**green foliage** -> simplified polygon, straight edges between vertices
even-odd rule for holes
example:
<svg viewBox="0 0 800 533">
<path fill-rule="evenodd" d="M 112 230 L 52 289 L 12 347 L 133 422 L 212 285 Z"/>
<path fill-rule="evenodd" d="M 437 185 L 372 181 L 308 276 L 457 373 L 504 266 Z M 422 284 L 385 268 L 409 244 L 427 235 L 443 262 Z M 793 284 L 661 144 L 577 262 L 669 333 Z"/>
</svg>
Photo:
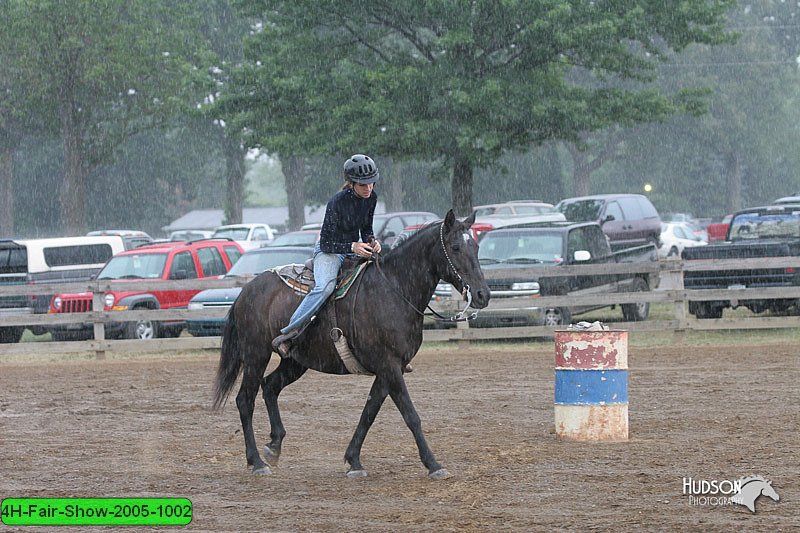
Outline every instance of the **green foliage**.
<svg viewBox="0 0 800 533">
<path fill-rule="evenodd" d="M 252 130 L 251 143 L 282 154 L 330 154 L 363 151 L 405 159 L 436 161 L 447 168 L 459 161 L 473 167 L 488 167 L 505 153 L 554 139 L 576 139 L 579 133 L 610 127 L 662 120 L 677 112 L 700 110 L 699 93 L 666 93 L 646 84 L 656 78 L 659 59 L 694 42 L 715 44 L 732 40 L 723 30 L 724 14 L 734 3 L 730 0 L 673 3 L 647 2 L 528 0 L 468 3 L 459 1 L 367 3 L 358 0 L 239 2 L 241 12 L 260 21 L 260 29 L 246 41 L 246 64 L 234 75 L 232 93 L 221 104 L 228 115 Z"/>
</svg>

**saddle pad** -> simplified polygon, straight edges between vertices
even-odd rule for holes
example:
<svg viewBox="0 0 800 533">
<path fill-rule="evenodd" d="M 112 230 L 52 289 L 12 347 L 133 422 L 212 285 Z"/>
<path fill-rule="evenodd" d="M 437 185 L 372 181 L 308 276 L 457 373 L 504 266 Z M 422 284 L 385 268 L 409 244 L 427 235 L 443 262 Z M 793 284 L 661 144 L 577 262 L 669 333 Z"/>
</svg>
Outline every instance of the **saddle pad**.
<svg viewBox="0 0 800 533">
<path fill-rule="evenodd" d="M 313 272 L 302 265 L 293 264 L 276 267 L 272 269 L 285 284 L 297 292 L 304 295 L 311 291 L 314 285 Z M 334 299 L 340 299 L 344 297 L 357 278 L 372 261 L 368 261 L 360 263 L 337 282 L 337 286 L 334 295 Z"/>
</svg>

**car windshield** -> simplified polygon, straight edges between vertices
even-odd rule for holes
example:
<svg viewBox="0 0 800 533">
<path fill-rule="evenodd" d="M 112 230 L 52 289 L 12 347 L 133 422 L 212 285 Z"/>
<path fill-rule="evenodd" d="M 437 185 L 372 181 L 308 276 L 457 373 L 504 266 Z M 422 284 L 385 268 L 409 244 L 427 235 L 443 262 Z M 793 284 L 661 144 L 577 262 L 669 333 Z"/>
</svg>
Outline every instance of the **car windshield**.
<svg viewBox="0 0 800 533">
<path fill-rule="evenodd" d="M 229 238 L 233 240 L 246 240 L 249 232 L 249 228 L 231 228 L 227 229 L 221 229 L 214 232 L 213 237 L 216 238 Z"/>
<path fill-rule="evenodd" d="M 577 222 L 597 221 L 600 211 L 603 205 L 603 200 L 590 200 L 579 200 L 559 203 L 557 207 L 560 212 L 564 214 L 567 220 Z"/>
<path fill-rule="evenodd" d="M 233 266 L 227 274 L 227 276 L 239 276 L 257 274 L 274 267 L 294 263 L 301 264 L 310 257 L 310 253 L 291 251 L 274 250 L 275 253 L 268 253 L 264 252 L 254 253 L 245 253 Z"/>
<path fill-rule="evenodd" d="M 112 257 L 98 275 L 98 279 L 154 279 L 161 278 L 167 258 L 167 254 L 163 253 L 143 254 L 121 255 Z"/>
<path fill-rule="evenodd" d="M 732 220 L 729 234 L 731 241 L 748 240 L 763 238 L 800 238 L 800 211 L 788 211 L 779 213 L 745 213 L 738 215 Z"/>
<path fill-rule="evenodd" d="M 489 232 L 482 240 L 479 249 L 479 259 L 482 264 L 503 263 L 547 262 L 552 263 L 562 261 L 562 255 L 563 235 L 557 232 L 529 233 L 512 232 L 504 233 Z"/>
</svg>

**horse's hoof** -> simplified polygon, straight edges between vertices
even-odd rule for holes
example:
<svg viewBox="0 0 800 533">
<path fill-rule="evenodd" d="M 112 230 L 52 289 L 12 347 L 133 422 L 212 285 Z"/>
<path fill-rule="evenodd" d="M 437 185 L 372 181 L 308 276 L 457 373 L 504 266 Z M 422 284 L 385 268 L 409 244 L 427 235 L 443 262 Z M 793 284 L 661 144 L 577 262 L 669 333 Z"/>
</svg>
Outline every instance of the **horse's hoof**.
<svg viewBox="0 0 800 533">
<path fill-rule="evenodd" d="M 441 468 L 433 472 L 429 473 L 429 478 L 436 480 L 441 480 L 450 478 L 451 476 L 450 472 L 446 468 Z"/>
<path fill-rule="evenodd" d="M 270 467 L 268 465 L 264 465 L 263 467 L 253 469 L 252 472 L 255 475 L 263 476 L 264 475 L 272 475 L 272 471 Z"/>
<path fill-rule="evenodd" d="M 270 446 L 265 446 L 263 452 L 267 463 L 272 466 L 276 466 L 278 463 L 280 455 L 280 450 L 276 451 L 269 447 Z"/>
<path fill-rule="evenodd" d="M 353 479 L 367 477 L 367 471 L 363 469 L 358 469 L 360 470 L 350 470 L 346 473 L 347 477 Z"/>
</svg>

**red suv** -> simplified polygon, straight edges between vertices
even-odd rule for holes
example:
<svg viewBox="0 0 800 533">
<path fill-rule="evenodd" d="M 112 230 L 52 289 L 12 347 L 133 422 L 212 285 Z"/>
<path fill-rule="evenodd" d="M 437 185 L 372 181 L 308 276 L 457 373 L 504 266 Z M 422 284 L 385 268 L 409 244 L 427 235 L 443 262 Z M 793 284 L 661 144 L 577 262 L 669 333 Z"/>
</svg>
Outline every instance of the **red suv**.
<svg viewBox="0 0 800 533">
<path fill-rule="evenodd" d="M 211 239 L 191 242 L 168 242 L 144 246 L 117 254 L 111 258 L 97 275 L 97 280 L 113 280 L 116 290 L 105 294 L 104 310 L 164 309 L 187 308 L 190 300 L 199 290 L 126 291 L 124 285 L 126 281 L 155 280 L 175 280 L 218 277 L 225 274 L 244 252 L 237 243 L 229 240 Z M 105 330 L 108 338 L 148 339 L 158 337 L 178 337 L 185 325 L 185 321 L 166 321 L 140 320 L 133 322 L 116 322 L 106 323 Z M 92 308 L 92 292 L 71 294 L 57 294 L 51 299 L 49 313 L 89 312 Z M 94 325 L 87 323 L 48 327 L 54 340 L 74 340 L 92 338 Z"/>
</svg>

